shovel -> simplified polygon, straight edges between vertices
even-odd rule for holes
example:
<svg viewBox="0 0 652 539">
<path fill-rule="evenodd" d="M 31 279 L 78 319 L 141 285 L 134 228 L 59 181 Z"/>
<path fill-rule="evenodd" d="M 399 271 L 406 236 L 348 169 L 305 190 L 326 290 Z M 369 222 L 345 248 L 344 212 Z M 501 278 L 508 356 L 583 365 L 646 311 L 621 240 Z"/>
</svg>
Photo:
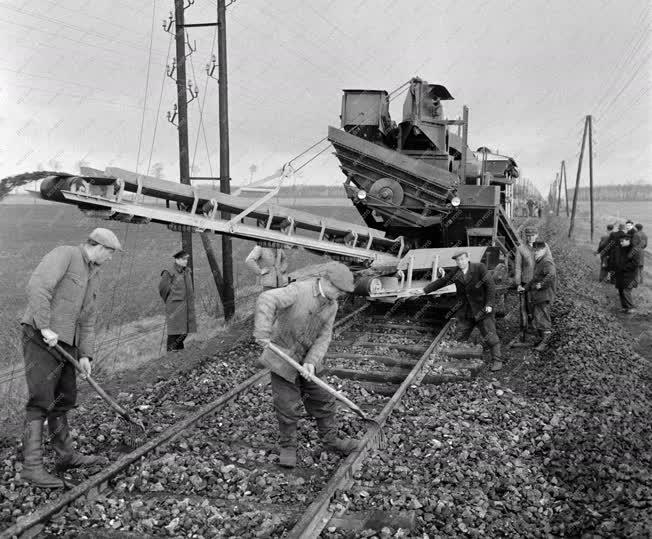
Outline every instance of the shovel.
<svg viewBox="0 0 652 539">
<path fill-rule="evenodd" d="M 268 346 L 272 351 L 298 371 L 303 376 L 319 386 L 356 413 L 366 422 L 371 422 L 380 429 L 378 422 L 368 416 L 354 403 L 328 384 L 316 376 L 310 373 L 300 364 L 293 359 L 277 346 L 270 342 Z"/>
<path fill-rule="evenodd" d="M 107 394 L 99 384 L 89 375 L 83 372 L 79 363 L 75 358 L 63 349 L 60 345 L 56 344 L 54 347 L 60 355 L 73 365 L 78 372 L 83 375 L 92 387 L 100 396 L 104 400 L 125 420 L 129 423 L 128 427 L 130 436 L 128 442 L 132 446 L 136 446 L 143 442 L 142 435 L 146 435 L 146 429 L 141 421 L 131 416 L 128 411 L 121 406 Z"/>
</svg>

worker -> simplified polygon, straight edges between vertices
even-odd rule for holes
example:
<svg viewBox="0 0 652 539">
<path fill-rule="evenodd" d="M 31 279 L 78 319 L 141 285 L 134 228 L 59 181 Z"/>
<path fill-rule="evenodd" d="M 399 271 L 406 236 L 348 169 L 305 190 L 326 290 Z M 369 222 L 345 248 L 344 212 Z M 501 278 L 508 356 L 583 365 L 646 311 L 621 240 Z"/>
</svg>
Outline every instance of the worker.
<svg viewBox="0 0 652 539">
<path fill-rule="evenodd" d="M 637 247 L 639 246 L 640 240 L 638 233 L 638 231 L 634 225 L 633 220 L 627 220 L 625 224 L 625 231 L 630 237 L 630 242 L 632 246 Z"/>
<path fill-rule="evenodd" d="M 535 262 L 534 253 L 532 245 L 537 240 L 538 234 L 536 227 L 529 226 L 524 229 L 525 242 L 518 245 L 515 254 L 515 266 L 514 283 L 519 293 L 525 294 L 525 298 L 528 317 L 530 323 L 532 319 L 532 311 L 529 299 L 529 295 L 525 290 L 525 285 L 532 279 Z"/>
<path fill-rule="evenodd" d="M 288 283 L 288 265 L 287 256 L 283 247 L 264 247 L 259 244 L 254 247 L 245 260 L 246 266 L 259 275 L 263 290 L 267 290 L 284 286 Z M 281 232 L 286 233 L 291 224 L 289 220 L 285 219 L 279 226 Z"/>
<path fill-rule="evenodd" d="M 647 247 L 648 241 L 647 235 L 643 230 L 643 225 L 638 222 L 635 226 L 639 240 L 640 258 L 639 272 L 638 281 L 639 284 L 643 284 L 644 280 L 644 273 L 645 251 Z"/>
<path fill-rule="evenodd" d="M 491 371 L 499 371 L 502 367 L 500 341 L 497 335 L 494 316 L 495 286 L 493 279 L 483 263 L 470 263 L 468 251 L 462 250 L 455 253 L 452 258 L 456 261 L 457 268 L 447 273 L 440 268 L 439 278 L 416 292 L 427 294 L 451 284 L 455 284 L 457 293 L 457 309 L 456 313 L 457 323 L 457 340 L 467 340 L 476 326 L 484 339 L 483 348 L 488 349 L 491 356 Z"/>
<path fill-rule="evenodd" d="M 97 298 L 100 283 L 99 268 L 110 260 L 114 252 L 122 250 L 119 240 L 111 230 L 96 227 L 89 235 L 85 243 L 77 246 L 60 246 L 47 253 L 32 274 L 27 286 L 28 304 L 22 320 L 22 338 L 28 396 L 26 407 L 26 423 L 23 435 L 23 463 L 22 478 L 32 485 L 43 488 L 61 488 L 67 486 L 63 479 L 46 471 L 43 462 L 43 425 L 46 418 L 56 459 L 55 471 L 62 472 L 69 468 L 109 463 L 106 458 L 90 455 L 83 455 L 74 450 L 67 417 L 67 412 L 76 406 L 77 392 L 75 367 L 64 359 L 54 347 L 58 345 L 79 362 L 83 375 L 91 375 L 91 364 L 94 353 Z"/>
<path fill-rule="evenodd" d="M 550 312 L 550 308 L 555 298 L 556 290 L 556 272 L 555 265 L 547 245 L 542 241 L 535 241 L 532 247 L 534 252 L 535 264 L 532 278 L 525 287 L 531 301 L 534 327 L 538 332 L 540 338 L 535 347 L 538 352 L 545 351 L 552 336 L 552 326 Z"/>
<path fill-rule="evenodd" d="M 611 241 L 611 235 L 614 229 L 614 224 L 608 224 L 606 228 L 607 231 L 605 235 L 601 236 L 598 247 L 594 254 L 600 257 L 600 265 L 599 282 L 607 281 L 609 273 L 608 266 L 609 268 L 609 253 L 612 246 Z"/>
<path fill-rule="evenodd" d="M 625 232 L 620 235 L 619 240 L 620 246 L 615 249 L 616 253 L 615 258 L 615 285 L 618 290 L 622 309 L 627 314 L 631 314 L 635 313 L 635 307 L 632 296 L 632 290 L 638 286 L 637 277 L 640 264 L 640 259 L 642 254 L 641 250 L 633 245 L 632 236 Z"/>
<path fill-rule="evenodd" d="M 196 321 L 193 283 L 191 270 L 188 266 L 190 255 L 186 251 L 182 250 L 173 255 L 174 262 L 171 267 L 162 271 L 159 286 L 159 292 L 165 304 L 166 310 L 167 340 L 167 351 L 175 352 L 184 349 L 184 341 L 189 334 L 196 332 Z"/>
<path fill-rule="evenodd" d="M 357 440 L 337 437 L 336 407 L 334 398 L 317 384 L 298 375 L 297 371 L 266 346 L 272 342 L 301 364 L 312 374 L 319 375 L 323 368 L 323 359 L 331 340 L 334 321 L 338 307 L 337 299 L 344 293 L 352 292 L 354 288 L 353 274 L 342 263 L 332 262 L 322 267 L 318 275 L 294 282 L 286 287 L 264 291 L 258 298 L 256 307 L 254 337 L 265 348 L 259 361 L 271 370 L 272 395 L 280 433 L 279 443 L 280 447 L 279 465 L 293 469 L 296 465 L 297 428 L 300 405 L 302 401 L 307 412 L 316 419 L 319 436 L 326 450 L 347 454 L 358 448 Z"/>
</svg>

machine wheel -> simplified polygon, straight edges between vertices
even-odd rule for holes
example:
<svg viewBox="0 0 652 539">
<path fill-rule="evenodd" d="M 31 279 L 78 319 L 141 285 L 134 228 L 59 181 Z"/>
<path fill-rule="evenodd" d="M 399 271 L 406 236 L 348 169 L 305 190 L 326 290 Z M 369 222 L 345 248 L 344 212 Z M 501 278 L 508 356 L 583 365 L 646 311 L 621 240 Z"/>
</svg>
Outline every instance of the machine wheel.
<svg viewBox="0 0 652 539">
<path fill-rule="evenodd" d="M 373 183 L 369 191 L 369 194 L 385 202 L 396 205 L 400 205 L 403 201 L 404 197 L 404 192 L 402 186 L 396 180 L 389 178 L 380 178 Z"/>
</svg>

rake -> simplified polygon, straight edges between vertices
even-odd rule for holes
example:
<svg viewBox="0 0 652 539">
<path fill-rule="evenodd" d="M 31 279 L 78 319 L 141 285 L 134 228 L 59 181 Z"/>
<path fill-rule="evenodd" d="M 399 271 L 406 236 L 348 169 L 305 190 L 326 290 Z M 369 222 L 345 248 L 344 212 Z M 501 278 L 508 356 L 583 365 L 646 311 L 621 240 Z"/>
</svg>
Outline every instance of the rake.
<svg viewBox="0 0 652 539">
<path fill-rule="evenodd" d="M 84 376 L 91 386 L 98 394 L 101 398 L 107 402 L 113 410 L 117 412 L 121 418 L 127 422 L 128 435 L 125 441 L 129 446 L 136 447 L 143 443 L 147 433 L 142 421 L 136 418 L 131 416 L 129 412 L 108 395 L 104 389 L 89 375 L 83 372 L 79 363 L 75 358 L 63 349 L 60 345 L 56 344 L 53 348 L 67 361 L 73 365 L 77 371 Z"/>
</svg>

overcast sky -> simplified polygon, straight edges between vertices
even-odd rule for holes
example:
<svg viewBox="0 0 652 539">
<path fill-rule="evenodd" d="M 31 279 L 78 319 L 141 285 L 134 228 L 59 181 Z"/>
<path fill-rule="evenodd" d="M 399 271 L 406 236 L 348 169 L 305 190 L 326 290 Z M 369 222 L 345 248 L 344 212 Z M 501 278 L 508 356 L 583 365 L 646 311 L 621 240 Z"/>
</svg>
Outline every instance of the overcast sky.
<svg viewBox="0 0 652 539">
<path fill-rule="evenodd" d="M 545 193 L 563 158 L 574 183 L 584 115 L 594 115 L 595 181 L 599 184 L 652 178 L 652 139 L 650 83 L 650 4 L 645 0 L 310 0 L 238 0 L 227 8 L 231 150 L 231 174 L 235 182 L 249 179 L 251 165 L 256 165 L 255 179 L 272 171 L 326 135 L 328 125 L 339 126 L 342 88 L 395 89 L 414 75 L 446 86 L 456 100 L 444 103 L 448 118 L 458 117 L 464 103 L 470 107 L 470 147 L 486 146 L 516 158 L 524 174 Z M 146 172 L 161 162 L 165 179 L 178 179 L 177 130 L 164 116 L 176 100 L 174 83 L 164 73 L 175 47 L 161 26 L 174 1 L 84 0 L 0 0 L 2 54 L 0 58 L 0 177 L 53 166 L 76 173 L 79 160 L 101 169 L 110 165 Z M 218 174 L 217 80 L 207 79 L 204 68 L 215 45 L 213 28 L 196 28 L 188 32 L 194 47 L 188 76 L 199 86 L 199 97 L 190 104 L 191 161 L 196 175 Z M 329 149 L 302 170 L 301 182 L 337 184 L 345 179 Z M 197 0 L 185 11 L 187 23 L 216 21 L 215 0 Z M 401 97 L 391 104 L 394 118 L 400 120 Z M 199 129 L 202 104 L 204 130 Z"/>
</svg>

